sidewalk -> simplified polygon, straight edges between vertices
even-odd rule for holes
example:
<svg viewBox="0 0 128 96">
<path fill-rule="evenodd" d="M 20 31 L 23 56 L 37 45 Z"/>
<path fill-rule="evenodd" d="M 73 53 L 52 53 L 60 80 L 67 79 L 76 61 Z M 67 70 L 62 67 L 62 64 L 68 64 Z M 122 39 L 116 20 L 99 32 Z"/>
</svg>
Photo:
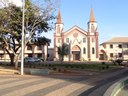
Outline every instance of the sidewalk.
<svg viewBox="0 0 128 96">
<path fill-rule="evenodd" d="M 99 80 L 96 85 L 96 86 L 93 87 L 86 91 L 80 95 L 78 96 L 103 96 L 103 95 L 107 89 L 108 88 L 110 88 L 108 87 L 112 85 L 112 84 L 120 79 L 125 77 L 128 76 L 127 74 L 128 72 L 128 68 L 124 68 L 124 69 L 114 72 L 110 71 L 113 73 L 108 73 L 111 75 L 105 76 L 105 74 L 102 74 L 101 76 L 102 80 Z M 96 77 L 99 78 L 101 77 Z"/>
<path fill-rule="evenodd" d="M 118 96 L 128 96 L 128 85 L 127 85 L 122 89 L 121 90 L 117 95 Z"/>
</svg>

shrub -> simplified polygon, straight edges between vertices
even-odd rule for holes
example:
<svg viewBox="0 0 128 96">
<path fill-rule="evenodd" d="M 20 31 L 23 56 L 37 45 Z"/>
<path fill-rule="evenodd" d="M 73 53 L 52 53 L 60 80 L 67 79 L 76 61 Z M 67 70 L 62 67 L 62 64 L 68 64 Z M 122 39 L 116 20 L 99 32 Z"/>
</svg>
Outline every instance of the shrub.
<svg viewBox="0 0 128 96">
<path fill-rule="evenodd" d="M 123 61 L 122 59 L 121 59 L 117 59 L 116 61 L 120 66 Z"/>
<path fill-rule="evenodd" d="M 105 62 L 103 62 L 100 64 L 105 65 Z"/>
<path fill-rule="evenodd" d="M 52 69 L 55 71 L 58 69 L 55 67 Z"/>
</svg>

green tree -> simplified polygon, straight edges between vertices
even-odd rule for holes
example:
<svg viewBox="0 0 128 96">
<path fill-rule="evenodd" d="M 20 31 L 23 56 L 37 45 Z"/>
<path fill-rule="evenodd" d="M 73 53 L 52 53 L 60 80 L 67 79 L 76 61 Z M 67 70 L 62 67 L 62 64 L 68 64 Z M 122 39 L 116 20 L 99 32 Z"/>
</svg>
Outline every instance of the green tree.
<svg viewBox="0 0 128 96">
<path fill-rule="evenodd" d="M 51 41 L 51 40 L 43 36 L 44 37 L 40 36 L 42 37 L 37 37 L 33 38 L 33 43 L 38 46 L 42 45 L 46 45 L 46 44 L 50 45 Z"/>
<path fill-rule="evenodd" d="M 64 55 L 65 56 L 69 54 L 69 45 L 65 43 L 63 43 L 62 46 L 57 47 L 58 51 L 58 54 L 60 58 L 59 58 L 61 62 L 61 65 L 64 59 Z"/>
<path fill-rule="evenodd" d="M 5 5 L 7 5 L 0 9 L 0 41 L 2 46 L 1 47 L 7 52 L 9 56 L 11 61 L 11 65 L 14 65 L 14 58 L 16 58 L 15 65 L 16 65 L 19 58 L 21 54 L 18 54 L 17 52 L 21 53 L 21 39 L 22 33 L 21 35 L 22 23 L 22 8 L 20 7 L 18 7 L 12 4 Z M 37 5 L 41 3 L 37 2 L 39 3 L 34 3 L 30 0 L 24 0 L 26 1 L 25 3 L 25 41 L 24 45 L 26 48 L 26 45 L 30 42 L 33 37 L 38 34 L 39 35 L 43 33 L 41 32 L 46 32 L 51 29 L 50 22 L 51 21 L 55 18 L 53 13 L 54 13 L 56 7 L 54 2 L 51 2 L 51 0 L 46 0 L 42 1 L 45 5 L 43 6 Z M 29 35 L 26 36 L 26 34 L 27 34 Z"/>
<path fill-rule="evenodd" d="M 1 48 L 5 50 L 9 56 L 11 61 L 11 65 L 15 64 L 14 63 L 14 59 L 16 55 L 17 57 L 17 52 L 21 46 L 20 41 L 21 43 L 21 27 L 22 29 L 21 25 L 22 25 L 21 23 L 22 13 L 20 8 L 13 5 L 9 5 L 8 7 L 3 7 L 5 8 L 0 9 L 0 25 L 1 23 L 0 30 L 0 36 Z"/>
</svg>

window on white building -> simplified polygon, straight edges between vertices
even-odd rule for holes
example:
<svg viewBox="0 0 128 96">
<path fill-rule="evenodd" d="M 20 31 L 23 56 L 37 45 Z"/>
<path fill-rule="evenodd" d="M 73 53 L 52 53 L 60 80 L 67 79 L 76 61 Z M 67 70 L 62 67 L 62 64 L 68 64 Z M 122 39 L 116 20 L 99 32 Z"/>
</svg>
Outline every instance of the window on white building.
<svg viewBox="0 0 128 96">
<path fill-rule="evenodd" d="M 86 54 L 86 48 L 84 46 L 83 50 L 83 54 Z"/>
<path fill-rule="evenodd" d="M 92 50 L 92 54 L 95 54 L 95 50 L 93 46 Z"/>
<path fill-rule="evenodd" d="M 122 48 L 122 45 L 120 44 L 117 46 L 120 48 Z"/>
<path fill-rule="evenodd" d="M 69 43 L 69 38 L 66 38 L 66 43 Z"/>
<path fill-rule="evenodd" d="M 83 38 L 83 43 L 86 43 L 86 38 Z"/>
<path fill-rule="evenodd" d="M 111 50 L 113 47 L 113 45 L 111 43 L 110 46 Z"/>
<path fill-rule="evenodd" d="M 91 32 L 94 32 L 94 24 L 91 24 Z"/>
<path fill-rule="evenodd" d="M 110 53 L 110 57 L 112 58 L 113 57 L 113 53 Z"/>
<path fill-rule="evenodd" d="M 121 57 L 122 57 L 122 53 L 118 53 L 118 56 Z"/>
</svg>

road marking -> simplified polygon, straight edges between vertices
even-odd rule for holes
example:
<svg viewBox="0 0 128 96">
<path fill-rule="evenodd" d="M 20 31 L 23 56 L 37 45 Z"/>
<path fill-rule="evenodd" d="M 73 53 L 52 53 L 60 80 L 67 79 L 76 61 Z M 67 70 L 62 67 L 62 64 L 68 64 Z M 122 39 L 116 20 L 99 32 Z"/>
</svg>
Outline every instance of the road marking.
<svg viewBox="0 0 128 96">
<path fill-rule="evenodd" d="M 61 88 L 55 91 L 48 93 L 50 94 L 44 95 L 47 96 L 56 96 L 57 93 L 57 96 L 67 96 L 71 93 L 75 91 L 80 89 L 81 88 L 85 86 L 88 86 L 85 88 L 88 88 L 84 90 L 86 90 L 94 86 L 86 84 L 85 85 L 86 80 L 83 81 L 74 83 L 68 86 L 64 87 Z"/>
<path fill-rule="evenodd" d="M 24 84 L 28 83 L 39 80 L 40 79 L 28 79 L 26 80 L 25 80 L 13 82 L 6 84 L 0 86 L 0 90 L 3 89 L 10 88 L 15 86 Z"/>
<path fill-rule="evenodd" d="M 56 79 L 48 82 L 38 84 L 31 86 L 21 89 L 17 90 L 14 91 L 3 95 L 4 96 L 16 96 L 18 93 L 19 96 L 23 96 L 27 94 L 41 89 L 46 88 L 50 86 L 56 85 L 57 84 L 61 82 L 66 82 L 63 80 Z"/>
</svg>

